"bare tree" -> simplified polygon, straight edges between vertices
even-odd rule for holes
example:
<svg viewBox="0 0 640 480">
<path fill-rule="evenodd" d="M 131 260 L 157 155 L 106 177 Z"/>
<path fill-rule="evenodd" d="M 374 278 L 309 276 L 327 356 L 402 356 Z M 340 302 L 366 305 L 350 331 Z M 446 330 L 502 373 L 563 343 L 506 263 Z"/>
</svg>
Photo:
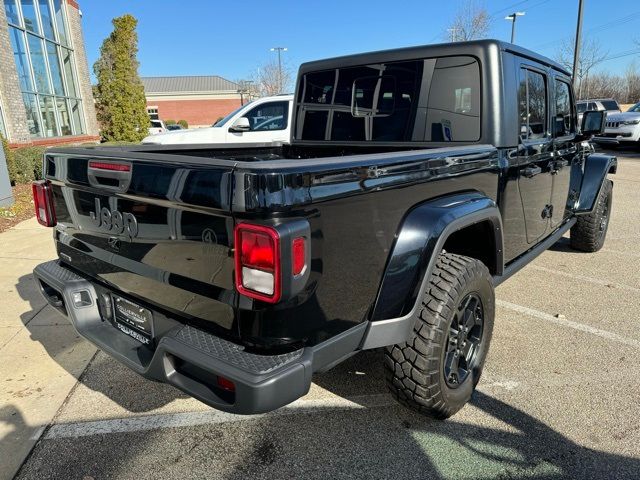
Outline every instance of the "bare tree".
<svg viewBox="0 0 640 480">
<path fill-rule="evenodd" d="M 599 41 L 594 38 L 590 38 L 581 43 L 580 55 L 577 72 L 577 80 L 578 84 L 577 88 L 579 97 L 582 98 L 583 90 L 583 81 L 589 74 L 592 69 L 606 59 L 609 51 L 603 49 Z M 575 37 L 574 39 L 566 40 L 561 43 L 556 54 L 556 60 L 568 70 L 572 72 L 574 59 Z"/>
<path fill-rule="evenodd" d="M 473 40 L 487 37 L 491 27 L 491 20 L 488 11 L 475 0 L 465 0 L 456 14 L 452 22 L 447 30 L 448 34 L 447 37 L 451 42 Z"/>
<path fill-rule="evenodd" d="M 277 60 L 271 60 L 266 63 L 257 69 L 252 77 L 253 87 L 260 96 L 268 96 L 286 92 L 292 88 L 294 77 L 293 69 L 284 61 L 280 70 Z"/>
</svg>

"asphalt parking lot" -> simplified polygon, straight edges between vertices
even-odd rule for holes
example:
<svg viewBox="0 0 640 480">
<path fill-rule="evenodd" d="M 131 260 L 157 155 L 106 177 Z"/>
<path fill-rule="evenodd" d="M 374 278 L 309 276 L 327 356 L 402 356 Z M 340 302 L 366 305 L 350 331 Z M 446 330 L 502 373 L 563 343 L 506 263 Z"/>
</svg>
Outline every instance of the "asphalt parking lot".
<svg viewBox="0 0 640 480">
<path fill-rule="evenodd" d="M 11 254 L 10 263 L 22 273 L 10 296 L 16 293 L 16 308 L 3 306 L 3 315 L 21 316 L 26 343 L 31 342 L 41 349 L 39 358 L 26 357 L 8 334 L 0 338 L 0 382 L 5 385 L 0 397 L 0 424 L 10 425 L 4 437 L 0 430 L 1 453 L 18 467 L 18 479 L 191 478 L 412 478 L 457 479 L 502 478 L 584 478 L 640 479 L 640 316 L 640 152 L 621 151 L 618 174 L 614 176 L 614 207 L 605 249 L 593 255 L 571 251 L 565 238 L 497 290 L 498 308 L 492 344 L 484 374 L 472 402 L 452 418 L 443 422 L 426 419 L 396 405 L 386 392 L 382 377 L 380 351 L 364 352 L 316 378 L 308 396 L 276 412 L 262 416 L 240 417 L 214 411 L 168 386 L 144 380 L 77 337 L 51 307 L 45 307 L 30 284 L 30 268 L 41 260 L 33 251 Z M 51 407 L 50 420 L 31 415 L 23 402 L 40 399 Z M 57 374 L 38 378 L 36 363 L 56 362 L 50 367 Z M 50 232 L 28 229 L 29 235 L 42 235 L 42 245 L 51 243 Z M 10 280 L 0 264 L 0 279 Z"/>
</svg>

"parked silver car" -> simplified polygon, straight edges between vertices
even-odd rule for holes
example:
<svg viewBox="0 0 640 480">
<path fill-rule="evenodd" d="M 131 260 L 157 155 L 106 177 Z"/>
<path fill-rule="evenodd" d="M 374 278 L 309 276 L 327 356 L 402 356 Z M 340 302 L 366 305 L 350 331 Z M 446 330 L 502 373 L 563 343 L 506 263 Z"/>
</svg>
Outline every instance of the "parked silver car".
<svg viewBox="0 0 640 480">
<path fill-rule="evenodd" d="M 585 111 L 607 111 L 609 115 L 609 113 L 617 113 L 621 112 L 620 106 L 616 100 L 610 98 L 606 99 L 596 99 L 580 100 L 576 102 L 577 109 L 578 113 L 578 121 L 580 125 L 582 122 L 582 116 Z"/>
</svg>

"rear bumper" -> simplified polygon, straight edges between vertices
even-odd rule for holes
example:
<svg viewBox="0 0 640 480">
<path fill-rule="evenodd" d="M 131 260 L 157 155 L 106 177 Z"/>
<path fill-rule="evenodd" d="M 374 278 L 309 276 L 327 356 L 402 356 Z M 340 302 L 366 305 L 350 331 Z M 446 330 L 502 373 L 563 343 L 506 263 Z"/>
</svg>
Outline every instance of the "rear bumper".
<svg viewBox="0 0 640 480">
<path fill-rule="evenodd" d="M 365 332 L 366 324 L 362 323 L 318 345 L 278 355 L 261 355 L 245 351 L 244 347 L 189 325 L 176 322 L 174 326 L 155 338 L 155 348 L 144 345 L 121 332 L 107 319 L 99 299 L 105 290 L 57 261 L 51 261 L 38 265 L 33 271 L 41 290 L 47 301 L 69 319 L 79 334 L 144 377 L 171 384 L 208 405 L 223 411 L 242 414 L 262 413 L 279 408 L 306 394 L 309 390 L 313 373 L 327 369 L 357 351 Z M 217 376 L 233 381 L 236 392 L 225 391 L 217 385 Z M 82 292 L 86 305 L 77 306 L 73 305 L 73 293 Z"/>
</svg>

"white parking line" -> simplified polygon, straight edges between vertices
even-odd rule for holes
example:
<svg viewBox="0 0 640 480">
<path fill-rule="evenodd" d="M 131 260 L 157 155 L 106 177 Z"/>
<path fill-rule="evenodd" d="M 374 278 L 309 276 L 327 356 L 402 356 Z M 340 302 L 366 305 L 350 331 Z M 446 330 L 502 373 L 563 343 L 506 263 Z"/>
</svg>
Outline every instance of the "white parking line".
<svg viewBox="0 0 640 480">
<path fill-rule="evenodd" d="M 54 424 L 45 434 L 44 439 L 76 438 L 92 435 L 144 431 L 165 428 L 185 427 L 212 424 L 253 420 L 266 416 L 275 416 L 317 412 L 318 413 L 332 409 L 354 410 L 359 409 L 376 408 L 394 405 L 396 401 L 388 394 L 377 394 L 346 398 L 337 397 L 333 398 L 307 400 L 301 399 L 273 412 L 260 415 L 239 415 L 213 410 L 201 412 L 190 412 L 144 416 L 76 423 Z"/>
<path fill-rule="evenodd" d="M 623 344 L 637 348 L 640 348 L 640 341 L 623 337 L 611 332 L 569 320 L 563 317 L 559 317 L 537 310 L 527 307 L 500 300 L 496 300 L 497 305 L 520 313 L 556 324 L 561 326 L 570 328 L 594 335 Z"/>
<path fill-rule="evenodd" d="M 531 263 L 528 268 L 548 273 L 575 279 L 594 284 L 608 287 L 626 290 L 638 293 L 640 293 L 640 289 L 629 285 L 606 281 L 583 275 L 580 275 L 539 266 Z"/>
<path fill-rule="evenodd" d="M 398 405 L 390 394 L 383 393 L 344 398 L 340 397 L 334 397 L 318 399 L 300 399 L 278 410 L 269 413 L 258 415 L 239 415 L 213 410 L 198 412 L 186 412 L 167 414 L 151 415 L 72 423 L 53 424 L 43 436 L 43 440 L 70 438 L 76 438 L 94 435 L 135 432 L 159 429 L 208 425 L 256 420 L 265 417 L 300 414 L 319 413 L 325 413 L 331 410 L 353 410 L 379 408 Z M 480 384 L 482 389 L 492 389 L 496 388 L 511 391 L 520 386 L 519 382 L 507 380 L 499 380 Z M 37 440 L 42 432 L 38 432 L 33 438 Z"/>
</svg>

